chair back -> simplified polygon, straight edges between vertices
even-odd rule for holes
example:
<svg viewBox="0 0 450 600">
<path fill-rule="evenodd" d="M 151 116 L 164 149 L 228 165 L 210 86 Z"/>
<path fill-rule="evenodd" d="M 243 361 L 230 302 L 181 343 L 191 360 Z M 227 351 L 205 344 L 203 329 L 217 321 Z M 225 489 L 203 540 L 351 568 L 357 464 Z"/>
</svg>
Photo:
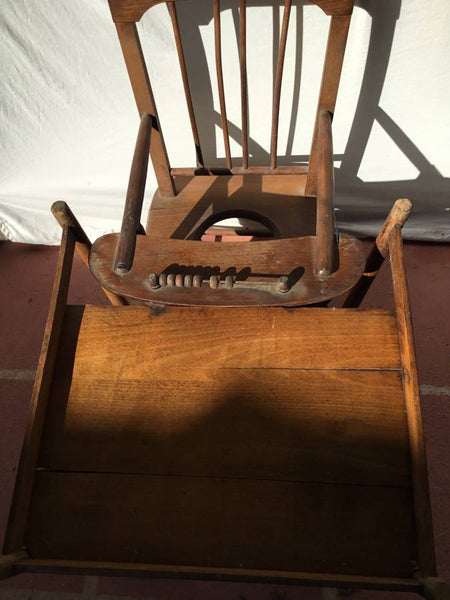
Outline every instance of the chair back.
<svg viewBox="0 0 450 600">
<path fill-rule="evenodd" d="M 177 174 L 250 174 L 307 173 L 306 193 L 313 196 L 317 195 L 318 116 L 323 108 L 333 115 L 335 106 L 348 32 L 354 0 L 310 0 L 330 17 L 329 31 L 309 162 L 309 166 L 280 167 L 277 163 L 278 129 L 282 79 L 292 0 L 284 0 L 284 10 L 280 35 L 274 86 L 271 122 L 270 165 L 249 166 L 249 136 L 246 26 L 247 0 L 236 0 L 239 4 L 239 52 L 242 128 L 242 158 L 237 165 L 233 163 L 231 154 L 222 63 L 221 22 L 221 0 L 213 0 L 215 58 L 221 121 L 224 140 L 226 169 L 209 169 L 204 160 L 189 80 L 176 6 L 181 1 L 194 3 L 195 0 L 171 0 L 166 3 L 171 20 L 195 149 L 197 164 L 193 169 L 171 169 L 147 69 L 136 25 L 145 12 L 164 0 L 109 0 L 110 9 L 116 26 L 129 76 L 140 115 L 147 113 L 152 117 L 152 132 L 150 153 L 161 194 L 171 196 L 176 193 L 173 176 Z"/>
</svg>

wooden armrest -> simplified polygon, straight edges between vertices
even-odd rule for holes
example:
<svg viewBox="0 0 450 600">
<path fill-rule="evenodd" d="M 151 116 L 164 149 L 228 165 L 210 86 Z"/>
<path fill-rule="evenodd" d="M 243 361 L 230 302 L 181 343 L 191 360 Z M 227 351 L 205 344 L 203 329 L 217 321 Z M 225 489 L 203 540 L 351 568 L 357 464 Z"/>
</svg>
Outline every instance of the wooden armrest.
<svg viewBox="0 0 450 600">
<path fill-rule="evenodd" d="M 322 109 L 319 114 L 318 129 L 318 167 L 317 200 L 316 233 L 317 238 L 316 261 L 316 273 L 321 279 L 329 276 L 335 268 L 335 243 L 333 203 L 334 205 L 334 174 L 332 134 L 331 121 L 332 117 L 330 112 Z"/>
<path fill-rule="evenodd" d="M 125 272 L 131 269 L 134 257 L 136 242 L 136 237 L 140 228 L 140 219 L 145 189 L 149 157 L 150 144 L 152 127 L 152 118 L 147 112 L 142 115 L 136 143 L 130 174 L 123 217 L 121 230 L 116 249 L 114 267 L 117 272 Z"/>
</svg>

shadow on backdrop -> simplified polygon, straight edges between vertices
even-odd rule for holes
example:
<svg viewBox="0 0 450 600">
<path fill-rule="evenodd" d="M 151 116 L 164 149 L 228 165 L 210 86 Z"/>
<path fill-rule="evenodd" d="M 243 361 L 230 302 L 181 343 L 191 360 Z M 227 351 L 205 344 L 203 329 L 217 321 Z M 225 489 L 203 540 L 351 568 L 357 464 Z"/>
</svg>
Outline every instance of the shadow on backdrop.
<svg viewBox="0 0 450 600">
<path fill-rule="evenodd" d="M 450 179 L 443 176 L 427 159 L 420 150 L 383 109 L 380 104 L 402 0 L 357 0 L 356 6 L 366 11 L 371 16 L 371 29 L 365 67 L 357 105 L 345 150 L 342 155 L 335 154 L 335 159 L 341 161 L 340 167 L 335 169 L 337 218 L 340 229 L 354 234 L 375 235 L 395 199 L 406 196 L 413 201 L 414 211 L 405 230 L 405 237 L 443 241 L 450 240 L 449 213 L 445 208 L 450 205 L 449 194 Z M 221 117 L 214 107 L 213 91 L 200 27 L 209 24 L 213 17 L 212 3 L 208 0 L 197 0 L 195 12 L 189 2 L 180 2 L 177 7 L 191 90 L 205 164 L 211 167 L 225 167 L 225 159 L 217 155 L 216 130 L 221 128 Z M 364 182 L 358 174 L 373 126 L 376 121 L 419 172 L 418 178 L 407 180 Z M 308 155 L 293 155 L 294 136 L 297 123 L 302 75 L 303 9 L 305 2 L 296 0 L 292 6 L 296 11 L 295 28 L 295 61 L 292 97 L 290 105 L 290 123 L 285 150 L 278 148 L 278 164 L 308 163 Z M 273 81 L 275 76 L 280 34 L 280 9 L 282 3 L 269 0 L 248 0 L 247 7 L 272 7 L 273 30 L 272 43 Z M 249 136 L 249 165 L 270 165 L 270 152 Z M 221 10 L 231 10 L 236 38 L 236 50 L 239 44 L 239 20 L 238 3 L 234 0 L 221 0 Z M 228 120 L 229 134 L 239 145 L 242 140 L 241 128 Z M 233 164 L 241 165 L 242 156 L 233 156 Z"/>
</svg>

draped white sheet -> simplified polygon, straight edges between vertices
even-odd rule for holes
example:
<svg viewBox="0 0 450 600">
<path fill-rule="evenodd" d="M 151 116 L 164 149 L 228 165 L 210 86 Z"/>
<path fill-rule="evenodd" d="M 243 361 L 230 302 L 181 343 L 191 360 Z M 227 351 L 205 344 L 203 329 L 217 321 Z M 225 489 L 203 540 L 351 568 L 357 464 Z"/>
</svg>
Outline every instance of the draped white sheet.
<svg viewBox="0 0 450 600">
<path fill-rule="evenodd" d="M 0 179 L 0 232 L 12 241 L 58 244 L 61 234 L 48 209 L 54 200 L 67 201 L 92 239 L 119 228 L 130 163 L 138 126 L 138 116 L 106 0 L 3 0 L 0 10 L 0 46 L 3 82 L 0 88 L 1 146 Z M 337 216 L 340 229 L 361 235 L 374 234 L 395 198 L 410 197 L 416 206 L 405 232 L 406 238 L 443 241 L 450 239 L 450 126 L 450 4 L 448 0 L 359 0 L 354 12 L 333 127 L 336 160 Z M 328 18 L 315 6 L 293 1 L 283 84 L 278 152 L 282 164 L 305 159 L 308 153 L 323 58 Z M 167 7 L 163 4 L 147 12 L 139 26 L 172 166 L 194 166 L 195 157 Z M 211 0 L 184 0 L 177 4 L 199 126 L 209 164 L 223 164 L 224 153 L 214 65 Z M 268 0 L 248 0 L 248 57 L 251 164 L 268 164 L 274 59 L 281 18 L 281 3 L 275 11 Z M 240 107 L 236 1 L 223 0 L 222 26 L 224 73 L 233 157 L 240 159 Z M 157 183 L 150 168 L 144 210 L 148 208 Z"/>
</svg>

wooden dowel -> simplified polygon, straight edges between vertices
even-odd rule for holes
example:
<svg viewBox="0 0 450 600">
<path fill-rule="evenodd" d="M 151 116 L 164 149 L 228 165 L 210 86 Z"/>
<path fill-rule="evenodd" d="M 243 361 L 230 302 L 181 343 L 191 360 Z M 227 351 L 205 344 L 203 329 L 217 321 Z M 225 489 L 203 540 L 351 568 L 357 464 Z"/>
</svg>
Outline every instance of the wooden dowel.
<svg viewBox="0 0 450 600">
<path fill-rule="evenodd" d="M 175 3 L 173 0 L 166 3 L 171 18 L 174 34 L 177 52 L 179 61 L 183 84 L 189 116 L 196 152 L 197 167 L 204 167 L 204 162 L 200 142 L 193 104 L 190 88 L 186 64 L 179 26 Z"/>
<path fill-rule="evenodd" d="M 55 218 L 62 228 L 67 227 L 72 227 L 76 240 L 76 250 L 85 265 L 89 268 L 89 257 L 92 244 L 82 227 L 68 205 L 62 201 L 57 201 L 51 206 L 51 211 Z M 122 297 L 102 287 L 102 290 L 110 301 L 112 305 L 119 306 L 127 305 L 127 301 Z"/>
<path fill-rule="evenodd" d="M 122 273 L 130 270 L 133 262 L 135 250 L 137 233 L 140 223 L 140 219 L 145 189 L 148 165 L 148 155 L 149 151 L 152 127 L 152 121 L 149 113 L 144 113 L 142 116 L 133 158 L 127 192 L 121 231 L 118 240 L 114 265 L 115 270 Z"/>
<path fill-rule="evenodd" d="M 285 0 L 283 17 L 278 56 L 274 91 L 272 117 L 271 148 L 271 168 L 275 169 L 277 165 L 277 155 L 278 133 L 279 116 L 281 92 L 282 80 L 286 46 L 289 22 L 292 0 Z"/>
<path fill-rule="evenodd" d="M 334 198 L 334 175 L 331 115 L 327 110 L 322 110 L 319 115 L 318 159 L 319 163 L 316 226 L 316 253 L 315 266 L 316 274 L 321 278 L 326 278 L 333 272 L 335 247 L 334 216 L 333 210 Z"/>
<path fill-rule="evenodd" d="M 325 109 L 334 114 L 336 100 L 344 56 L 350 21 L 350 14 L 343 16 L 332 16 L 329 31 L 318 104 L 310 154 L 309 170 L 306 187 L 306 195 L 316 196 L 317 190 L 318 164 L 319 164 L 318 153 L 318 126 L 320 111 Z"/>
<path fill-rule="evenodd" d="M 402 378 L 409 437 L 412 482 L 418 551 L 418 570 L 426 576 L 434 577 L 436 573 L 436 567 L 433 538 L 433 528 L 429 496 L 428 475 L 422 425 L 422 420 L 413 333 L 407 281 L 404 263 L 401 227 L 396 223 L 392 228 L 389 238 L 389 253 L 391 268 L 400 355 L 403 372 Z"/>
<path fill-rule="evenodd" d="M 358 308 L 370 288 L 388 253 L 389 247 L 389 237 L 392 230 L 395 225 L 402 227 L 408 218 L 412 208 L 411 200 L 405 199 L 398 199 L 394 204 L 379 233 L 371 250 L 367 259 L 364 273 L 349 293 L 343 305 L 346 308 Z"/>
<path fill-rule="evenodd" d="M 215 54 L 217 78 L 222 126 L 224 141 L 226 160 L 226 167 L 231 170 L 232 166 L 230 144 L 226 108 L 224 88 L 222 62 L 221 39 L 220 5 L 220 0 L 214 0 L 214 9 L 213 7 L 214 21 L 215 49 Z"/>
<path fill-rule="evenodd" d="M 248 157 L 249 153 L 248 148 L 248 90 L 247 75 L 246 52 L 246 0 L 240 0 L 239 13 L 239 47 L 240 69 L 241 97 L 242 140 L 242 150 L 243 156 L 242 165 L 243 169 L 248 169 Z"/>
</svg>

